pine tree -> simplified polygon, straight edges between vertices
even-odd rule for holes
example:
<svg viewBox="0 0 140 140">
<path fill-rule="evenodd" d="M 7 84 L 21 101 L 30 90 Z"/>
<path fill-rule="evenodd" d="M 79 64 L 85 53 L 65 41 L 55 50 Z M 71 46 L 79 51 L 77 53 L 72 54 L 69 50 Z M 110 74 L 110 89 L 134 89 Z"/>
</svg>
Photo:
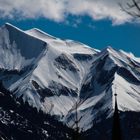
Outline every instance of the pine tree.
<svg viewBox="0 0 140 140">
<path fill-rule="evenodd" d="M 75 127 L 76 125 L 75 130 L 73 134 L 73 140 L 81 140 L 80 134 L 81 136 L 80 132 L 79 123 L 82 118 L 81 116 L 79 119 L 78 114 L 78 109 L 77 111 L 78 107 L 78 103 L 76 101 L 75 112 L 76 112 L 74 125 Z"/>
<path fill-rule="evenodd" d="M 117 100 L 117 94 L 115 93 L 114 97 L 115 95 L 115 109 L 113 119 L 113 123 L 112 136 L 112 140 L 122 140 L 121 128 L 120 123 L 119 113 L 118 109 Z"/>
</svg>

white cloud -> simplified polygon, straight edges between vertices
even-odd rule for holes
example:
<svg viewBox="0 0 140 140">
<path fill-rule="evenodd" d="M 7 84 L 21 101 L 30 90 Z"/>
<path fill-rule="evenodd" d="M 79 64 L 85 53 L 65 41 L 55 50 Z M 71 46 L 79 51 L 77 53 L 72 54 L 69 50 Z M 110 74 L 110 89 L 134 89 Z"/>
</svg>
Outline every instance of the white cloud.
<svg viewBox="0 0 140 140">
<path fill-rule="evenodd" d="M 42 17 L 53 20 L 59 22 L 64 21 L 69 14 L 74 15 L 81 16 L 86 15 L 90 16 L 93 20 L 109 19 L 111 20 L 113 24 L 121 24 L 126 22 L 131 21 L 131 17 L 125 13 L 121 11 L 119 6 L 118 5 L 119 2 L 124 2 L 129 0 L 0 0 L 0 18 L 14 18 L 18 19 L 35 18 Z"/>
</svg>

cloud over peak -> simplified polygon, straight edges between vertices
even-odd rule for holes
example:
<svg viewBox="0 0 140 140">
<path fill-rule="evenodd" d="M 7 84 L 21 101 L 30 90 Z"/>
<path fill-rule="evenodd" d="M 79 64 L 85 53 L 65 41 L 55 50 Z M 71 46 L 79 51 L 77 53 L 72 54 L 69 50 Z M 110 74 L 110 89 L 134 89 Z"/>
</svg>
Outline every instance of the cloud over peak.
<svg viewBox="0 0 140 140">
<path fill-rule="evenodd" d="M 63 22 L 66 18 L 68 15 L 72 15 L 81 16 L 85 15 L 89 16 L 94 20 L 108 19 L 112 21 L 113 24 L 120 24 L 131 21 L 131 17 L 122 11 L 121 10 L 118 4 L 118 3 L 123 1 L 124 2 L 128 0 L 13 0 L 0 0 L 0 18 L 4 18 L 29 19 L 33 19 L 41 17 L 45 18 L 59 22 Z"/>
</svg>

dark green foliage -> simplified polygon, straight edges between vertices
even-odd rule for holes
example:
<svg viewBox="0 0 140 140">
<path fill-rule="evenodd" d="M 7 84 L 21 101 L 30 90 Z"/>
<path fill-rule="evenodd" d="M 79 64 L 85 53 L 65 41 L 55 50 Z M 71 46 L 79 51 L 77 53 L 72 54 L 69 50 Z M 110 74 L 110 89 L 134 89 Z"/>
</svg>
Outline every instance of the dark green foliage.
<svg viewBox="0 0 140 140">
<path fill-rule="evenodd" d="M 112 140 L 122 140 L 122 132 L 120 122 L 120 118 L 117 104 L 117 98 L 115 98 L 115 109 L 113 117 L 113 123 L 112 136 Z M 117 94 L 114 95 L 117 96 Z"/>
<path fill-rule="evenodd" d="M 2 84 L 1 82 L 0 84 L 0 138 L 4 140 L 58 140 L 112 140 L 112 134 L 113 118 L 110 118 L 106 119 L 106 115 L 105 111 L 98 119 L 93 121 L 93 127 L 85 132 L 80 132 L 80 133 L 69 128 L 56 120 L 56 118 L 52 116 L 44 114 L 42 111 L 37 111 L 37 109 L 35 108 L 30 107 L 28 103 L 27 102 L 23 103 L 22 96 L 20 99 L 16 100 L 15 99 L 10 92 L 5 89 Z M 140 113 L 138 112 L 120 112 L 119 114 L 120 120 L 122 139 L 123 140 L 125 140 L 140 139 Z M 105 114 L 105 116 L 102 115 Z"/>
<path fill-rule="evenodd" d="M 42 111 L 37 111 L 37 109 L 35 108 L 30 107 L 28 103 L 26 101 L 25 103 L 21 100 L 23 99 L 17 100 L 16 100 L 11 96 L 10 92 L 5 89 L 2 84 L 1 82 L 0 84 L 0 110 L 0 137 L 5 139 L 12 140 L 12 139 L 17 140 L 47 140 L 67 140 L 72 139 L 71 137 L 73 133 L 73 131 L 66 126 L 59 122 L 52 116 L 44 114 Z"/>
</svg>

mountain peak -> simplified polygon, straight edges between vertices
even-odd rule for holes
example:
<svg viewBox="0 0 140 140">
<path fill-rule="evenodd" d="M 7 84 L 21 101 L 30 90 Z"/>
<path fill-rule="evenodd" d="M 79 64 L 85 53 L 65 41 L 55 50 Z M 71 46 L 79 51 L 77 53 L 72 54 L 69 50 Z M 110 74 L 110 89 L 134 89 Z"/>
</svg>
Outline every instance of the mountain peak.
<svg viewBox="0 0 140 140">
<path fill-rule="evenodd" d="M 3 25 L 10 26 L 15 26 L 11 24 L 12 23 L 7 22 Z"/>
<path fill-rule="evenodd" d="M 14 29 L 22 31 L 22 30 L 11 24 L 7 22 L 4 24 L 4 27 L 8 29 L 9 30 Z"/>
<path fill-rule="evenodd" d="M 118 106 L 120 110 L 124 111 L 126 110 L 139 111 L 140 106 L 139 99 L 140 97 L 139 92 L 140 86 L 139 82 L 140 76 L 140 63 L 133 61 L 134 58 L 114 49 L 110 46 L 107 47 L 100 52 L 81 43 L 75 41 L 58 39 L 59 38 L 54 39 L 46 33 L 36 28 L 26 31 L 21 30 L 9 23 L 5 23 L 0 34 L 0 41 L 2 42 L 0 45 L 0 65 L 2 70 L 0 79 L 4 83 L 4 87 L 10 91 L 16 98 L 21 98 L 30 105 L 45 112 L 45 113 L 58 116 L 58 120 L 64 119 L 62 121 L 72 127 L 74 121 L 71 116 L 75 117 L 75 102 L 78 101 L 78 107 L 77 109 L 79 118 L 82 116 L 79 127 L 85 130 L 92 127 L 93 121 L 97 119 L 100 116 L 109 116 L 112 112 L 113 99 L 112 98 L 113 93 L 112 83 L 116 84 L 116 91 L 118 95 Z M 5 72 L 2 72 L 4 68 Z"/>
<path fill-rule="evenodd" d="M 106 53 L 110 53 L 108 54 L 113 53 L 119 52 L 110 46 L 108 46 L 102 50 L 102 52 Z"/>
<path fill-rule="evenodd" d="M 6 22 L 7 23 L 3 24 L 4 25 L 0 27 L 1 29 L 6 30 L 4 29 L 8 30 L 9 33 L 12 33 L 10 32 L 14 33 L 21 32 L 19 33 L 23 33 L 25 32 L 21 29 L 15 26 L 10 23 Z"/>
<path fill-rule="evenodd" d="M 57 38 L 53 36 L 37 28 L 33 28 L 25 31 L 26 33 L 34 36 L 38 36 L 44 38 L 48 37 L 48 38 L 52 39 L 56 39 Z"/>
<path fill-rule="evenodd" d="M 113 50 L 114 49 L 110 46 L 107 46 L 105 49 L 109 51 Z"/>
<path fill-rule="evenodd" d="M 105 48 L 98 53 L 98 55 L 97 60 L 99 58 L 103 58 L 107 56 L 112 59 L 114 57 L 118 58 L 119 55 L 120 57 L 120 52 L 109 46 Z"/>
</svg>

